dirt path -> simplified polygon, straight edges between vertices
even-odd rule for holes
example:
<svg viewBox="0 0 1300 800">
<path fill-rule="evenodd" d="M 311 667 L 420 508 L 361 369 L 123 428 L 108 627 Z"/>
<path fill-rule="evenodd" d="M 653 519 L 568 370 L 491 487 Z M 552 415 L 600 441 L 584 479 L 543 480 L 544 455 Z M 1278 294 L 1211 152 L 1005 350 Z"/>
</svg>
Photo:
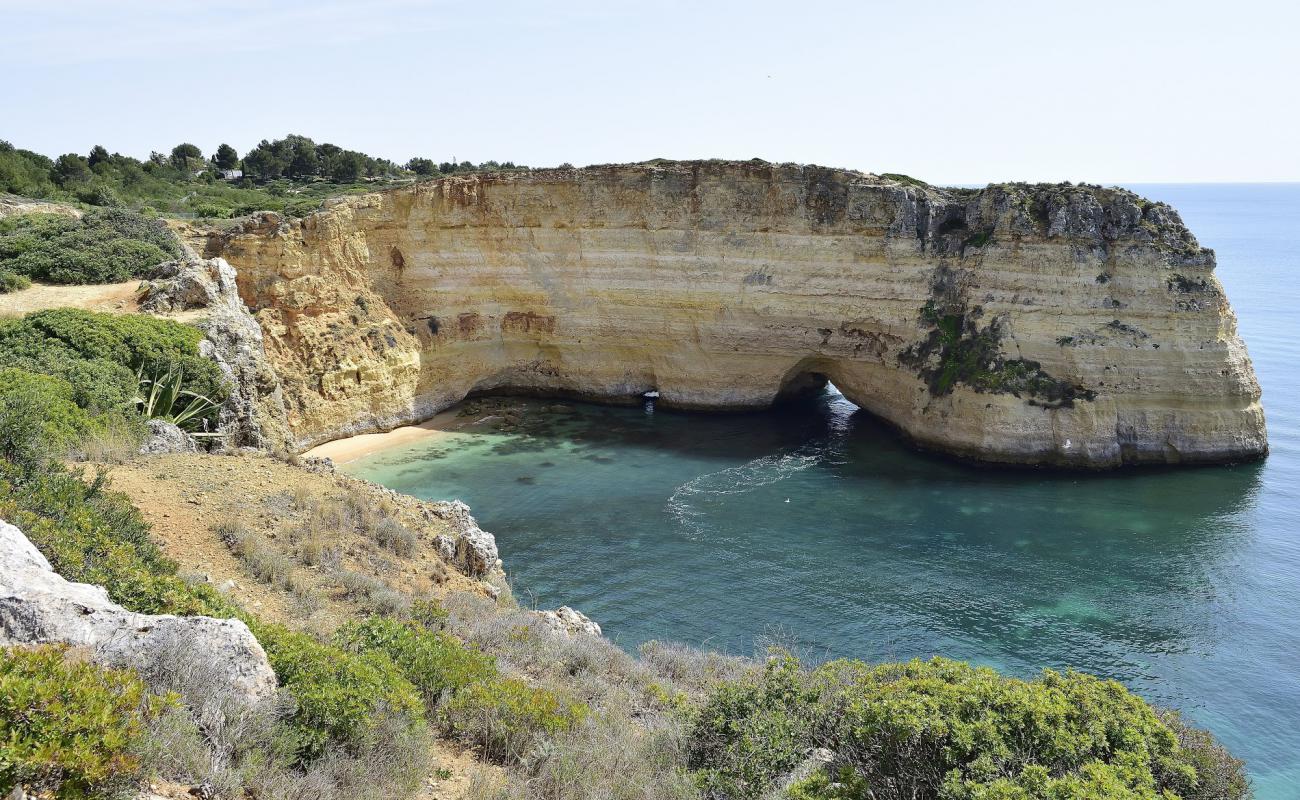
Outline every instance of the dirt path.
<svg viewBox="0 0 1300 800">
<path fill-rule="evenodd" d="M 133 280 L 125 282 L 110 284 L 70 286 L 35 283 L 27 289 L 0 295 L 0 316 L 19 316 L 36 311 L 50 308 L 67 307 L 118 313 L 133 313 L 139 310 L 136 296 L 140 281 Z"/>
</svg>

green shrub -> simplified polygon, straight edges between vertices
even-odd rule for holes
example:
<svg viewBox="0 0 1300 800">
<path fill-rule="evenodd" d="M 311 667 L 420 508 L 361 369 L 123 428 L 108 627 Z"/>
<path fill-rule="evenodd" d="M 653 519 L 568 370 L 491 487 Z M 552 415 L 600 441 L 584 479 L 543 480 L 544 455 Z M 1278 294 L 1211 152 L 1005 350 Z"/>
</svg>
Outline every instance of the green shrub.
<svg viewBox="0 0 1300 800">
<path fill-rule="evenodd" d="M 73 401 L 73 389 L 65 380 L 10 367 L 0 369 L 0 456 L 14 463 L 33 467 L 49 455 L 61 455 L 74 443 L 104 427 L 103 421 L 94 418 Z"/>
<path fill-rule="evenodd" d="M 184 377 L 176 389 L 209 398 L 219 405 L 229 395 L 229 389 L 218 365 L 197 352 L 203 333 L 194 327 L 145 315 L 116 315 L 72 309 L 56 309 L 34 312 L 20 319 L 0 321 L 0 366 L 14 366 L 61 377 L 74 387 L 74 399 L 81 407 L 95 410 L 130 409 L 139 387 L 137 373 L 150 376 L 176 372 Z M 209 409 L 203 418 L 212 426 L 216 418 L 216 409 Z"/>
<path fill-rule="evenodd" d="M 497 670 L 492 658 L 466 646 L 449 634 L 429 629 L 419 622 L 412 620 L 403 621 L 385 617 L 373 616 L 365 620 L 346 624 L 336 633 L 335 643 L 344 649 L 357 654 L 379 652 L 388 656 L 420 693 L 428 707 L 433 708 L 444 693 L 457 691 L 474 683 L 494 678 Z"/>
<path fill-rule="evenodd" d="M 254 633 L 265 649 L 280 684 L 292 694 L 298 705 L 292 722 L 297 733 L 299 759 L 308 762 L 324 754 L 331 744 L 356 745 L 365 740 L 374 724 L 390 713 L 405 718 L 413 729 L 422 727 L 423 709 L 419 694 L 388 656 L 380 652 L 354 653 L 317 641 L 307 634 L 290 630 L 282 626 L 253 621 Z"/>
<path fill-rule="evenodd" d="M 865 779 L 860 777 L 850 768 L 842 768 L 832 776 L 826 769 L 819 769 L 805 779 L 798 781 L 789 787 L 785 795 L 788 800 L 857 800 L 870 797 Z"/>
<path fill-rule="evenodd" d="M 43 348 L 35 346 L 27 347 L 22 343 L 10 343 L 18 346 L 8 348 L 0 343 L 0 366 L 17 367 L 32 372 L 55 376 L 67 382 L 73 388 L 73 400 L 79 406 L 95 413 L 113 410 L 123 412 L 131 409 L 136 390 L 136 382 L 133 372 L 124 366 L 104 359 L 85 359 L 55 343 Z M 0 320 L 0 339 L 13 327 Z"/>
<path fill-rule="evenodd" d="M 229 207 L 210 202 L 193 204 L 193 209 L 196 216 L 204 218 L 215 219 L 225 219 L 230 218 L 233 210 Z"/>
<path fill-rule="evenodd" d="M 501 678 L 467 686 L 456 692 L 442 708 L 442 718 L 450 732 L 469 744 L 479 747 L 486 758 L 504 763 L 518 763 L 530 754 L 537 745 L 548 737 L 570 730 L 588 716 L 590 710 L 586 705 L 544 688 L 535 687 L 518 678 Z"/>
<path fill-rule="evenodd" d="M 4 269 L 0 269 L 0 294 L 8 293 L 22 290 L 30 287 L 31 283 L 30 279 L 23 275 Z"/>
<path fill-rule="evenodd" d="M 143 684 L 132 672 L 106 669 L 65 657 L 65 650 L 57 646 L 32 649 L 0 649 L 0 792 L 7 793 L 16 785 L 51 792 L 58 798 L 96 797 L 129 787 L 141 766 L 134 752 L 145 736 L 146 707 Z"/>
<path fill-rule="evenodd" d="M 42 214 L 18 215 L 0 221 L 0 268 L 30 278 L 65 284 L 117 282 L 142 275 L 157 264 L 179 255 L 180 247 L 174 236 L 159 222 L 122 208 L 104 208 L 87 213 L 79 220 L 67 216 Z M 79 189 L 83 201 L 98 205 L 114 205 L 119 202 L 111 190 L 100 183 Z"/>
<path fill-rule="evenodd" d="M 761 673 L 720 685 L 700 711 L 690 735 L 687 766 L 695 770 L 706 794 L 734 798 L 757 798 L 764 794 L 774 780 L 797 765 L 811 748 L 813 710 L 817 695 L 807 687 L 797 661 L 786 654 L 777 654 L 768 661 Z"/>
<path fill-rule="evenodd" d="M 1196 770 L 1196 778 L 1193 786 L 1184 783 L 1177 786 L 1177 793 L 1185 800 L 1231 800 L 1250 796 L 1250 786 L 1245 774 L 1243 761 L 1234 757 L 1206 731 L 1189 726 L 1177 712 L 1160 711 L 1160 718 L 1177 737 L 1183 756 Z"/>
<path fill-rule="evenodd" d="M 1033 682 L 1006 678 L 991 670 L 944 659 L 872 667 L 856 661 L 833 661 L 806 675 L 791 658 L 771 660 L 763 674 L 720 685 L 700 712 L 690 738 L 689 760 L 708 796 L 732 798 L 759 797 L 817 747 L 829 749 L 836 760 L 790 789 L 789 796 L 798 800 L 996 800 L 1168 800 L 1172 798 L 1238 800 L 1249 795 L 1242 767 L 1204 732 L 1189 729 L 1173 716 L 1163 720 L 1149 705 L 1117 683 L 1081 674 L 1046 671 Z"/>
<path fill-rule="evenodd" d="M 870 668 L 855 662 L 833 662 L 819 669 L 812 678 L 820 693 L 815 737 L 869 786 L 872 798 L 1027 798 L 1155 798 L 1167 791 L 1173 795 L 1195 784 L 1195 765 L 1174 734 L 1147 704 L 1118 683 L 1076 673 L 1059 674 L 1048 669 L 1034 682 L 1005 678 L 990 669 L 939 658 Z"/>
</svg>

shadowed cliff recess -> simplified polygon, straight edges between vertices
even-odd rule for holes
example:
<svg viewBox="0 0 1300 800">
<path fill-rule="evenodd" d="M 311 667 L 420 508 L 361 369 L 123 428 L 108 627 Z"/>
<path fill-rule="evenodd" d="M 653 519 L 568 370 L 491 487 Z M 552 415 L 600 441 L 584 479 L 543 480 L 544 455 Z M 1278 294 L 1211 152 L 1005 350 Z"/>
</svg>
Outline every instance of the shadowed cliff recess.
<svg viewBox="0 0 1300 800">
<path fill-rule="evenodd" d="M 626 403 L 656 390 L 663 405 L 687 409 L 758 409 L 829 379 L 851 400 L 925 447 L 988 461 L 1100 468 L 1125 464 L 1217 462 L 1260 458 L 1268 449 L 1259 387 L 1208 249 L 1201 248 L 1173 209 L 1121 189 L 1082 185 L 997 184 L 978 190 L 937 188 L 908 177 L 764 162 L 659 162 L 453 177 L 337 201 L 299 221 L 266 212 L 207 239 L 207 255 L 225 257 L 237 268 L 240 293 L 265 331 L 267 350 L 290 399 L 289 420 L 299 447 L 423 419 L 475 392 L 520 391 Z"/>
</svg>

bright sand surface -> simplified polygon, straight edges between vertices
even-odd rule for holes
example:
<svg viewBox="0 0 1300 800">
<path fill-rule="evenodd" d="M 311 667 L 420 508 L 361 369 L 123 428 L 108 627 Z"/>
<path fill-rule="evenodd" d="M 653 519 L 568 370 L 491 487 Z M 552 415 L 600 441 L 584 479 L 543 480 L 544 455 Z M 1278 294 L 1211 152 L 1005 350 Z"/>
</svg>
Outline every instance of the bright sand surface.
<svg viewBox="0 0 1300 800">
<path fill-rule="evenodd" d="M 404 426 L 382 433 L 361 434 L 324 443 L 302 453 L 303 457 L 329 458 L 336 464 L 342 464 L 392 447 L 409 444 L 417 441 L 437 438 L 447 434 L 443 427 L 447 418 L 443 415 L 439 415 L 416 425 Z"/>
</svg>

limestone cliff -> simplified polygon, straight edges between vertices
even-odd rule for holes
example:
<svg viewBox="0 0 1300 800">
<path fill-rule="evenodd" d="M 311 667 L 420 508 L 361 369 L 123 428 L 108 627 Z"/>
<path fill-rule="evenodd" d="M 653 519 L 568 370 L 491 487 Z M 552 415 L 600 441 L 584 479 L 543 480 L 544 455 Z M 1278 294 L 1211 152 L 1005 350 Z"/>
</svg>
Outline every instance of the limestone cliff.
<svg viewBox="0 0 1300 800">
<path fill-rule="evenodd" d="M 1123 463 L 1221 461 L 1259 457 L 1267 448 L 1259 388 L 1208 250 L 1201 248 L 1172 209 L 1119 189 L 1066 185 L 993 185 L 981 190 L 938 189 L 906 177 L 757 162 L 661 162 L 449 178 L 339 201 L 298 222 L 265 213 L 209 240 L 207 256 L 223 256 L 238 268 L 239 292 L 264 327 L 267 351 L 285 385 L 290 423 L 300 446 L 425 418 L 474 392 L 522 390 L 625 402 L 654 389 L 667 406 L 694 409 L 758 408 L 830 378 L 851 401 L 895 425 L 922 446 L 993 461 L 1104 467 Z"/>
</svg>

